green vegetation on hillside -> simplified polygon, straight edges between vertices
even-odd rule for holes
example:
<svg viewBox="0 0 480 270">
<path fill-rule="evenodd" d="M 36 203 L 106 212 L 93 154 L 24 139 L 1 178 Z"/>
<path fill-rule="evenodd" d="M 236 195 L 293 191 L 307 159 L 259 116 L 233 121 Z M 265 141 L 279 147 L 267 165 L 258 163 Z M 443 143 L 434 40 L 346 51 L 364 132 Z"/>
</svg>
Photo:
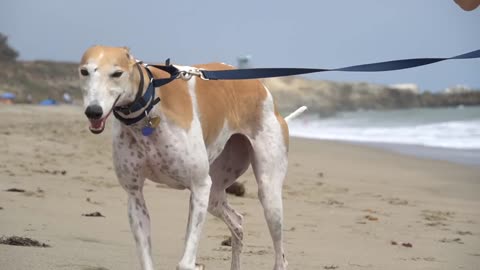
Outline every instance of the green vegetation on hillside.
<svg viewBox="0 0 480 270">
<path fill-rule="evenodd" d="M 60 100 L 64 92 L 67 91 L 72 94 L 75 98 L 79 99 L 81 94 L 78 80 L 77 69 L 77 64 L 73 63 L 69 63 L 45 61 L 17 61 L 18 54 L 16 50 L 10 47 L 8 43 L 8 37 L 0 33 L 0 92 L 12 92 L 17 94 L 17 102 L 21 102 L 25 101 L 28 94 L 32 95 L 33 102 L 39 101 L 48 97 Z"/>
</svg>

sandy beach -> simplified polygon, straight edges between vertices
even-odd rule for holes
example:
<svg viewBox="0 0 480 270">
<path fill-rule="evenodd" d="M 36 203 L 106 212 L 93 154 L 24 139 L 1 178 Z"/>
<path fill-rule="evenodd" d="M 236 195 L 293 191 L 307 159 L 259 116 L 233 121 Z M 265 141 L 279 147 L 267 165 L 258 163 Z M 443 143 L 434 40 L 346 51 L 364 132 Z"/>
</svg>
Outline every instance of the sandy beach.
<svg viewBox="0 0 480 270">
<path fill-rule="evenodd" d="M 291 142 L 289 171 L 284 187 L 285 229 L 286 256 L 291 270 L 341 269 L 480 269 L 480 168 L 395 154 L 381 149 L 345 143 L 292 138 Z M 114 270 L 139 269 L 133 238 L 130 232 L 126 211 L 126 194 L 118 184 L 112 166 L 110 129 L 98 136 L 90 134 L 81 108 L 74 106 L 43 107 L 22 105 L 4 106 L 0 110 L 0 236 L 25 236 L 50 245 L 46 248 L 0 245 L 0 270 L 35 269 Z M 188 208 L 188 192 L 171 190 L 151 182 L 144 189 L 152 220 L 152 244 L 156 269 L 174 269 L 181 255 Z M 258 199 L 255 180 L 250 170 L 239 180 L 245 183 L 247 190 L 246 197 L 229 197 L 229 202 L 245 216 L 245 235 L 242 269 L 270 269 L 274 266 L 271 242 Z M 230 248 L 219 245 L 230 234 L 223 222 L 210 216 L 203 231 L 198 260 L 209 269 L 230 269 Z M 81 214 L 98 211 L 105 217 L 86 217 Z M 25 192 L 7 192 L 10 188 L 21 189 Z"/>
</svg>

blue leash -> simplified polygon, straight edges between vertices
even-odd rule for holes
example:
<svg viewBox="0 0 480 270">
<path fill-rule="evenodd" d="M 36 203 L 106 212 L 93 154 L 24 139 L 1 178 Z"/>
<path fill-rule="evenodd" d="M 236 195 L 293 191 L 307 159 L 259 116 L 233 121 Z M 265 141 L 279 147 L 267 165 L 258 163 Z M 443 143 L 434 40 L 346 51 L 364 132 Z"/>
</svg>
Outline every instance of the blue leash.
<svg viewBox="0 0 480 270">
<path fill-rule="evenodd" d="M 418 58 L 397 60 L 358 65 L 332 69 L 312 68 L 255 68 L 247 69 L 225 70 L 199 70 L 203 74 L 203 78 L 209 80 L 230 80 L 253 79 L 279 77 L 314 73 L 332 71 L 357 72 L 374 72 L 389 71 L 405 69 L 431 64 L 447 60 L 462 59 L 469 59 L 480 58 L 480 49 L 463 54 L 446 58 Z"/>
<path fill-rule="evenodd" d="M 480 58 L 480 49 L 474 51 L 448 58 L 418 58 L 388 61 L 332 69 L 296 68 L 258 68 L 244 69 L 222 70 L 199 70 L 194 73 L 190 74 L 190 76 L 194 75 L 206 80 L 230 80 L 253 79 L 279 77 L 330 71 L 361 72 L 374 72 L 398 70 L 416 67 L 431 64 L 442 61 L 457 59 L 469 59 Z M 143 82 L 143 75 L 137 96 L 131 104 L 124 106 L 116 106 L 113 111 L 115 117 L 125 124 L 130 125 L 134 124 L 146 117 L 155 104 L 159 103 L 161 98 L 155 97 L 155 88 L 165 85 L 181 77 L 183 71 L 181 71 L 173 65 L 170 65 L 169 58 L 164 65 L 146 65 L 145 67 L 148 73 L 150 81 L 146 92 L 142 96 Z M 152 67 L 160 69 L 170 74 L 169 78 L 154 79 L 153 76 L 147 67 Z M 126 115 L 144 110 L 136 118 L 127 118 L 123 117 L 118 113 L 120 112 Z M 144 132 L 144 136 L 148 136 L 153 130 L 149 123 L 143 128 L 149 132 Z M 136 67 L 140 68 L 138 62 Z"/>
</svg>

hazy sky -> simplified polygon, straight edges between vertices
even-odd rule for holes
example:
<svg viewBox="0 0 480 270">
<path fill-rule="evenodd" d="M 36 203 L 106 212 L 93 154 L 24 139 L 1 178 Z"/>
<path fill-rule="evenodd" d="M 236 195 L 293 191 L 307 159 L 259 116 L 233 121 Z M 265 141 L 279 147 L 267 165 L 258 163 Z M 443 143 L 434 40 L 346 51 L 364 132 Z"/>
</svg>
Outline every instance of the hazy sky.
<svg viewBox="0 0 480 270">
<path fill-rule="evenodd" d="M 89 0 L 79 1 L 57 0 L 0 0 L 0 32 L 7 33 L 11 44 L 20 52 L 22 60 L 42 59 L 78 61 L 86 48 L 94 44 L 129 46 L 137 58 L 152 62 L 161 62 L 170 56 L 173 63 L 189 65 L 197 63 L 218 61 L 236 64 L 236 56 L 251 54 L 254 67 L 314 67 L 329 68 L 402 58 L 451 56 L 480 48 L 480 8 L 472 12 L 465 12 L 455 5 L 452 0 L 403 0 L 399 1 L 371 0 L 330 1 L 312 0 L 253 0 L 153 1 Z M 422 89 L 439 90 L 454 85 L 463 84 L 480 89 L 480 60 L 466 60 L 445 62 L 410 70 L 379 73 L 322 73 L 311 77 L 322 79 L 348 81 L 364 81 L 388 84 L 397 83 L 417 83 Z"/>
</svg>

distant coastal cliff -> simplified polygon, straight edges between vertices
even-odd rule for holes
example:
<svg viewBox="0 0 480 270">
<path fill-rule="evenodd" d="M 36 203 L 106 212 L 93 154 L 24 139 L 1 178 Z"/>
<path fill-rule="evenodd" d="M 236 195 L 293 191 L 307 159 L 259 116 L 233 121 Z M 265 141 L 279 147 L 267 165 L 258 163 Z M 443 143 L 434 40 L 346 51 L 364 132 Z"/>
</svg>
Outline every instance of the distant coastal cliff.
<svg viewBox="0 0 480 270">
<path fill-rule="evenodd" d="M 480 105 L 480 92 L 462 88 L 451 89 L 441 93 L 419 92 L 417 86 L 410 84 L 388 86 L 366 83 L 347 83 L 309 80 L 301 77 L 286 77 L 282 78 L 265 79 L 264 82 L 276 99 L 279 110 L 286 113 L 294 110 L 302 105 L 308 105 L 310 113 L 317 113 L 323 116 L 328 116 L 338 111 L 352 111 L 365 109 L 382 110 L 421 107 L 463 106 Z M 81 102 L 81 93 L 76 63 L 63 63 L 47 61 L 17 61 L 18 53 L 7 44 L 7 37 L 0 33 L 0 93 L 9 92 L 16 94 L 16 102 L 25 102 L 30 94 L 34 103 L 47 98 L 61 100 L 64 92 L 69 92 L 77 102 Z"/>
<path fill-rule="evenodd" d="M 407 108 L 430 107 L 461 106 L 467 106 L 480 105 L 480 91 L 476 91 L 459 87 L 450 89 L 447 91 L 437 93 L 425 92 L 419 92 L 417 86 L 408 84 L 388 86 L 361 82 L 362 83 L 346 83 L 327 81 L 310 80 L 299 77 L 287 77 L 283 78 L 276 78 L 263 80 L 265 84 L 276 98 L 278 109 L 283 112 L 287 112 L 292 111 L 302 105 L 309 106 L 309 113 L 317 113 L 321 116 L 328 116 L 338 111 L 375 110 L 402 109 Z"/>
</svg>

